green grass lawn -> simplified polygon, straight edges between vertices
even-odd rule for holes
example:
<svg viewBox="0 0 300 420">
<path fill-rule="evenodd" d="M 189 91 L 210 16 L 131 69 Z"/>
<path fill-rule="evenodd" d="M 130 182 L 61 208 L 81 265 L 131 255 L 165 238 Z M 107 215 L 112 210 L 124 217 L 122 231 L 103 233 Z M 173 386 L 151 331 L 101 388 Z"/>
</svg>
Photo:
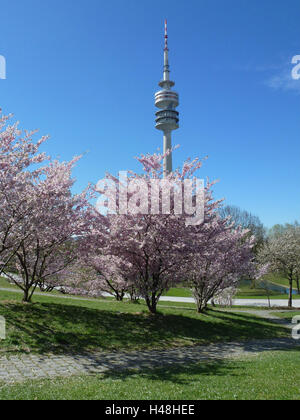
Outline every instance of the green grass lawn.
<svg viewBox="0 0 300 420">
<path fill-rule="evenodd" d="M 19 292 L 23 293 L 23 292 L 19 287 L 14 284 L 9 282 L 8 279 L 4 278 L 5 277 L 0 277 L 0 288 L 10 289 L 19 291 Z M 58 295 L 62 296 L 62 294 L 60 291 L 54 290 L 50 292 L 48 292 L 52 295 Z M 36 293 L 42 293 L 38 287 L 36 289 Z M 21 300 L 21 297 L 20 298 Z"/>
<path fill-rule="evenodd" d="M 239 287 L 238 294 L 237 292 L 236 298 L 241 299 L 259 298 L 263 299 L 266 298 L 266 293 L 263 289 L 257 288 L 251 288 L 251 284 L 250 281 L 248 282 L 243 282 Z M 176 288 L 172 288 L 164 295 L 166 296 L 177 297 L 192 297 L 192 291 L 187 288 L 180 287 Z M 272 298 L 282 298 L 287 297 L 284 295 L 278 295 L 278 293 L 272 293 L 271 291 Z"/>
<path fill-rule="evenodd" d="M 10 284 L 8 280 L 6 278 L 2 277 L 0 277 L 0 288 L 16 288 L 16 286 L 12 284 Z"/>
<path fill-rule="evenodd" d="M 180 304 L 179 308 L 175 305 L 163 303 L 159 308 L 160 312 L 157 316 L 150 316 L 144 303 L 134 304 L 126 302 L 120 303 L 109 300 L 95 300 L 91 301 L 66 299 L 60 299 L 55 297 L 35 296 L 34 300 L 35 304 L 27 305 L 20 303 L 20 295 L 10 292 L 0 292 L 0 315 L 5 317 L 7 322 L 7 339 L 0 341 L 0 354 L 13 354 L 21 352 L 45 353 L 50 352 L 59 353 L 92 351 L 98 349 L 105 351 L 167 348 L 234 340 L 246 340 L 256 338 L 284 337 L 287 333 L 285 329 L 266 320 L 258 318 L 253 315 L 215 310 L 210 310 L 204 315 L 197 314 L 192 305 Z"/>
<path fill-rule="evenodd" d="M 243 281 L 239 286 L 238 291 L 235 297 L 237 299 L 267 299 L 267 295 L 265 290 L 259 287 L 251 288 L 251 281 Z M 171 288 L 164 296 L 179 297 L 193 297 L 192 292 L 189 288 L 180 287 L 176 288 Z M 270 281 L 283 286 L 288 286 L 288 281 L 283 278 L 278 274 L 271 274 L 266 276 L 265 275 L 266 280 Z M 277 292 L 270 291 L 270 295 L 272 299 L 288 299 L 288 295 L 283 293 L 282 295 Z M 294 295 L 293 298 L 299 300 L 300 296 Z"/>
<path fill-rule="evenodd" d="M 267 299 L 267 295 L 265 290 L 258 287 L 254 288 L 251 287 L 251 281 L 247 281 L 241 283 L 239 287 L 238 292 L 235 298 L 240 299 Z M 175 288 L 172 288 L 164 294 L 164 296 L 175 297 L 193 297 L 191 289 L 183 287 L 179 287 Z M 288 281 L 276 274 L 266 275 L 266 279 L 273 282 L 277 284 L 288 285 Z M 16 286 L 9 283 L 7 279 L 0 277 L 0 288 L 7 288 L 21 290 Z M 278 294 L 278 292 L 270 292 L 271 299 L 288 299 L 288 294 Z M 59 291 L 54 290 L 50 293 L 53 295 L 62 295 Z M 300 295 L 294 295 L 293 298 L 296 299 L 300 299 Z M 36 293 L 40 293 L 40 289 L 37 289 Z"/>
<path fill-rule="evenodd" d="M 267 299 L 267 291 L 257 285 L 254 289 L 252 286 L 251 281 L 242 281 L 239 286 L 237 294 L 235 297 L 238 299 Z M 265 280 L 281 285 L 286 286 L 282 280 L 285 280 L 281 276 L 275 273 L 276 274 L 271 274 L 264 276 Z M 269 294 L 272 299 L 288 299 L 288 294 L 284 293 L 281 294 L 277 292 L 269 290 Z M 293 298 L 298 300 L 300 297 L 299 295 L 294 295 Z"/>
<path fill-rule="evenodd" d="M 289 283 L 288 279 L 284 278 L 283 276 L 278 273 L 272 273 L 264 276 L 264 279 L 273 283 L 287 287 L 289 287 Z M 296 291 L 296 284 L 294 281 L 293 286 L 293 287 Z"/>
<path fill-rule="evenodd" d="M 236 294 L 235 298 L 240 299 L 249 299 L 253 298 L 258 299 L 267 299 L 266 291 L 260 288 L 252 288 L 251 285 L 250 281 L 248 282 L 244 282 L 239 285 L 237 294 Z M 278 295 L 278 293 L 270 292 L 270 297 L 271 295 L 272 299 L 276 297 L 284 298 L 286 296 L 284 295 Z"/>
<path fill-rule="evenodd" d="M 193 297 L 193 295 L 191 289 L 182 287 L 177 287 L 179 288 L 171 288 L 168 292 L 164 294 L 164 296 L 179 297 Z"/>
<path fill-rule="evenodd" d="M 273 312 L 273 314 L 283 319 L 290 320 L 291 320 L 296 316 L 300 316 L 300 308 L 298 311 L 282 312 L 276 311 L 278 312 Z"/>
<path fill-rule="evenodd" d="M 23 384 L 11 385 L 0 384 L 0 399 L 17 400 L 99 400 L 103 399 L 110 400 L 203 400 L 300 400 L 300 350 L 291 351 L 262 353 L 258 356 L 239 359 L 199 363 L 186 366 L 166 367 L 162 369 L 140 371 L 113 372 L 92 376 L 86 376 L 58 379 L 29 381 Z"/>
</svg>

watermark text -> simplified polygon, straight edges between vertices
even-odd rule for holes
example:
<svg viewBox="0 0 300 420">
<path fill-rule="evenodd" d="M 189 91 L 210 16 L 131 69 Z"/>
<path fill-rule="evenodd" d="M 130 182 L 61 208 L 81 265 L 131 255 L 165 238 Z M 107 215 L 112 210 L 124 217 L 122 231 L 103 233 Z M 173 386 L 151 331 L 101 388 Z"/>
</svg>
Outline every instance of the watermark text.
<svg viewBox="0 0 300 420">
<path fill-rule="evenodd" d="M 205 194 L 204 180 L 196 178 L 180 180 L 160 179 L 156 178 L 150 179 L 129 179 L 127 171 L 120 171 L 118 179 L 102 179 L 97 184 L 96 189 L 101 195 L 97 202 L 96 207 L 101 214 L 105 208 L 108 214 L 131 215 L 168 215 L 172 214 L 177 215 L 184 215 L 186 226 L 194 226 L 202 224 L 204 220 Z"/>
<path fill-rule="evenodd" d="M 292 70 L 292 78 L 295 80 L 299 80 L 300 78 L 300 55 L 295 55 L 292 59 L 292 64 L 296 64 L 295 65 Z"/>
<path fill-rule="evenodd" d="M 300 339 L 300 315 L 293 317 L 292 322 L 292 324 L 295 324 L 292 329 L 292 335 L 293 339 L 298 340 Z"/>
</svg>

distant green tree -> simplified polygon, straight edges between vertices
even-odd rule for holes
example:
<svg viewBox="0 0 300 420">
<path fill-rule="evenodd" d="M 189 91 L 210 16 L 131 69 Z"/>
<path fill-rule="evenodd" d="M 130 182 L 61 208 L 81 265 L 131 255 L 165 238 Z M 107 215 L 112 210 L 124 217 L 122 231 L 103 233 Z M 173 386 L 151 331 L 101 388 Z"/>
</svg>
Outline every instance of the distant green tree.
<svg viewBox="0 0 300 420">
<path fill-rule="evenodd" d="M 229 223 L 233 223 L 235 228 L 241 227 L 241 228 L 249 230 L 247 237 L 255 236 L 255 239 L 253 248 L 253 252 L 256 257 L 259 250 L 263 246 L 266 239 L 266 229 L 263 224 L 260 220 L 258 216 L 251 214 L 251 213 L 236 206 L 228 205 L 223 207 L 218 211 L 222 219 L 229 218 Z M 256 279 L 247 279 L 252 281 L 251 287 L 254 288 L 256 287 Z"/>
<path fill-rule="evenodd" d="M 259 248 L 263 245 L 266 238 L 266 229 L 263 224 L 260 220 L 258 216 L 251 214 L 251 213 L 236 206 L 228 205 L 219 209 L 219 213 L 222 218 L 230 218 L 230 222 L 234 223 L 235 228 L 241 227 L 249 230 L 249 236 L 255 236 L 255 244 L 253 250 L 256 255 Z"/>
</svg>

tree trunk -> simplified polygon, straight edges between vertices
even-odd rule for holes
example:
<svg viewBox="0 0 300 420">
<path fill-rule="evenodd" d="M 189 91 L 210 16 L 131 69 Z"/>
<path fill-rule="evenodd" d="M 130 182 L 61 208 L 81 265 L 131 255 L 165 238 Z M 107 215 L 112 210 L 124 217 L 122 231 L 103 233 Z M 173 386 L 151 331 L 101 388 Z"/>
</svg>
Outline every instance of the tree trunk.
<svg viewBox="0 0 300 420">
<path fill-rule="evenodd" d="M 296 282 L 298 294 L 300 294 L 300 287 L 299 276 L 296 277 Z"/>
<path fill-rule="evenodd" d="M 207 302 L 202 300 L 201 298 L 197 297 L 196 298 L 197 312 L 199 313 L 203 313 L 206 309 L 207 311 Z"/>
<path fill-rule="evenodd" d="M 138 303 L 139 299 L 139 298 L 136 291 L 134 287 L 132 287 L 129 289 L 130 301 L 133 303 Z"/>
<path fill-rule="evenodd" d="M 156 304 L 152 305 L 150 305 L 149 309 L 151 314 L 155 315 L 157 312 Z"/>
<path fill-rule="evenodd" d="M 29 303 L 31 302 L 31 298 L 32 294 L 31 296 L 29 289 L 26 289 L 24 290 L 23 303 Z"/>
<path fill-rule="evenodd" d="M 200 305 L 202 304 L 198 305 L 197 303 L 197 312 L 200 313 L 204 313 L 207 309 L 207 305 Z"/>
<path fill-rule="evenodd" d="M 289 300 L 288 307 L 291 308 L 293 307 L 293 280 L 291 277 L 289 280 L 290 287 L 289 288 Z"/>
<path fill-rule="evenodd" d="M 201 291 L 200 291 L 195 288 L 194 288 L 193 292 L 195 300 L 196 300 L 197 312 L 199 313 L 203 313 L 207 308 L 207 303 L 203 297 Z"/>
<path fill-rule="evenodd" d="M 124 297 L 124 293 L 118 293 L 117 291 L 116 296 L 116 300 L 120 302 L 122 302 Z"/>
<path fill-rule="evenodd" d="M 146 300 L 146 302 L 147 306 L 151 314 L 155 315 L 157 312 L 157 303 L 155 298 L 156 297 L 152 295 L 151 301 L 148 296 L 145 300 Z"/>
</svg>

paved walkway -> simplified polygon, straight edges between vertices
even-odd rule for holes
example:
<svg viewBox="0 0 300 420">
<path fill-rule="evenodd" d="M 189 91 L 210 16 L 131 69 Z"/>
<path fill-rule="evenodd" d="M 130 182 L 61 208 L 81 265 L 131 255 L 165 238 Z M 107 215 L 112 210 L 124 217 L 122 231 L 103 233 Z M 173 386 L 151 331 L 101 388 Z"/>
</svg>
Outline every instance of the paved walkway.
<svg viewBox="0 0 300 420">
<path fill-rule="evenodd" d="M 295 348 L 300 348 L 300 342 L 289 338 L 281 339 L 270 339 L 245 342 L 236 342 L 212 344 L 207 346 L 198 346 L 186 348 L 181 348 L 162 351 L 142 351 L 126 353 L 117 352 L 111 353 L 96 353 L 77 355 L 24 355 L 5 357 L 0 357 L 0 385 L 2 381 L 12 383 L 17 382 L 21 382 L 28 379 L 35 379 L 99 373 L 115 370 L 154 368 L 164 366 L 188 364 L 203 361 L 233 358 L 245 356 L 256 355 L 261 352 L 281 350 Z"/>
</svg>

